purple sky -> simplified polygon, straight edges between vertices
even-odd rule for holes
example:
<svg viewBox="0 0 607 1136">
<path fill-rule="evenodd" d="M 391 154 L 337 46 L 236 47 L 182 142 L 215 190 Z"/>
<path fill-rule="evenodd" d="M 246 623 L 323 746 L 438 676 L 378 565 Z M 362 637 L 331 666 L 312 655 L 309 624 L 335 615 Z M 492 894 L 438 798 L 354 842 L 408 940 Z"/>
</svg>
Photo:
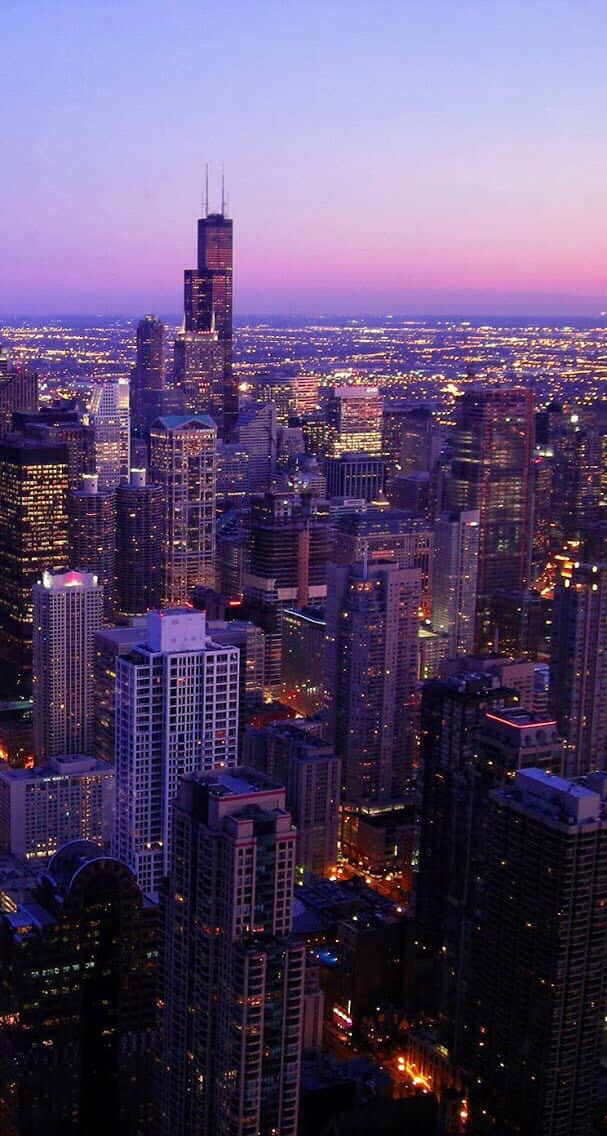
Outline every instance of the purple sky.
<svg viewBox="0 0 607 1136">
<path fill-rule="evenodd" d="M 0 313 L 179 312 L 183 268 L 194 264 L 194 227 L 205 160 L 213 164 L 217 191 L 222 161 L 235 223 L 235 305 L 238 312 L 592 314 L 607 309 L 607 153 L 604 142 L 607 117 L 606 0 L 213 0 L 3 0 L 0 9 Z"/>
</svg>

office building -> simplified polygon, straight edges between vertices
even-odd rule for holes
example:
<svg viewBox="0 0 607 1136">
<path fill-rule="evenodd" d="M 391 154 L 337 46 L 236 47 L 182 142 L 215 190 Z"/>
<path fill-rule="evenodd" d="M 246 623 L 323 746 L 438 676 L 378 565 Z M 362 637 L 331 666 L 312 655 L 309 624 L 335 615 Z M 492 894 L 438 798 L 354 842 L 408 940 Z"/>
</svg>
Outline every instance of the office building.
<svg viewBox="0 0 607 1136">
<path fill-rule="evenodd" d="M 103 591 L 95 575 L 69 571 L 62 574 L 43 573 L 41 582 L 34 585 L 33 660 L 34 740 L 36 760 L 41 763 L 56 755 L 92 753 L 94 711 L 93 694 L 94 638 L 103 621 Z"/>
<path fill-rule="evenodd" d="M 331 693 L 329 704 L 330 737 L 342 764 L 342 780 L 345 801 L 352 804 L 385 803 L 401 795 L 409 784 L 412 770 L 416 703 L 418 610 L 420 605 L 421 579 L 417 569 L 401 569 L 395 562 L 375 562 L 371 564 L 331 565 L 328 569 L 326 687 Z"/>
<path fill-rule="evenodd" d="M 47 445 L 61 445 L 66 448 L 68 467 L 68 485 L 70 489 L 80 489 L 82 481 L 82 476 L 93 471 L 94 463 L 92 427 L 83 420 L 83 415 L 69 404 L 42 408 L 35 412 L 20 411 L 13 414 L 13 429 L 28 438 Z"/>
<path fill-rule="evenodd" d="M 116 568 L 116 497 L 113 490 L 100 490 L 98 474 L 84 474 L 81 488 L 69 491 L 67 501 L 69 549 L 69 564 L 77 566 L 79 570 L 96 575 L 103 590 L 103 607 L 105 620 L 111 622 L 114 615 L 114 599 Z"/>
<path fill-rule="evenodd" d="M 130 465 L 130 421 L 128 380 L 109 380 L 94 387 L 91 396 L 88 407 L 89 421 L 92 433 L 92 456 L 93 472 L 99 476 L 99 488 L 106 490 L 114 489 L 120 482 L 123 476 L 128 476 Z"/>
<path fill-rule="evenodd" d="M 331 390 L 327 403 L 326 418 L 331 431 L 330 456 L 336 457 L 356 452 L 362 452 L 368 455 L 382 455 L 382 399 L 378 388 L 361 386 L 338 386 Z"/>
<path fill-rule="evenodd" d="M 387 478 L 389 483 L 400 474 L 425 473 L 430 472 L 439 456 L 441 445 L 441 432 L 434 414 L 428 408 L 421 406 L 413 408 L 406 404 L 394 404 L 385 402 L 382 419 L 382 452 L 387 462 Z"/>
<path fill-rule="evenodd" d="M 571 578 L 565 577 L 558 582 L 554 592 L 550 666 L 550 702 L 559 730 L 566 741 L 566 758 L 565 771 L 567 776 L 578 776 L 592 769 L 603 767 L 607 761 L 607 564 L 577 564 L 572 568 Z"/>
<path fill-rule="evenodd" d="M 197 269 L 184 271 L 185 332 L 217 337 L 217 342 L 223 357 L 223 395 L 220 419 L 217 424 L 219 435 L 228 439 L 233 430 L 238 412 L 238 389 L 232 366 L 232 287 L 233 265 L 233 221 L 226 216 L 225 204 L 222 200 L 221 213 L 208 213 L 208 202 L 205 206 L 205 216 L 198 220 Z"/>
<path fill-rule="evenodd" d="M 234 430 L 234 437 L 240 449 L 244 449 L 248 453 L 247 476 L 247 491 L 249 495 L 270 490 L 273 484 L 276 468 L 278 445 L 278 427 L 275 407 L 271 404 L 261 406 L 251 406 L 243 408 L 238 415 Z"/>
<path fill-rule="evenodd" d="M 381 505 L 370 505 L 361 512 L 354 507 L 334 515 L 331 522 L 332 534 L 332 559 L 340 565 L 367 559 L 370 564 L 375 560 L 394 559 L 401 568 L 418 568 L 421 574 L 421 603 L 424 615 L 429 617 L 431 609 L 432 565 L 434 541 L 433 527 L 426 519 Z"/>
<path fill-rule="evenodd" d="M 326 691 L 324 683 L 324 661 L 326 626 L 324 610 L 308 606 L 302 609 L 284 607 L 282 613 L 282 681 L 280 699 L 305 717 L 314 715 L 324 708 L 326 701 Z"/>
<path fill-rule="evenodd" d="M 215 422 L 220 430 L 223 418 L 224 374 L 224 348 L 216 331 L 184 331 L 177 332 L 174 347 L 174 378 L 175 386 L 182 394 L 184 412 L 191 414 L 208 414 Z"/>
<path fill-rule="evenodd" d="M 23 900 L 0 912 L 0 1111 L 3 1136 L 45 1133 L 113 1133 L 123 1136 L 154 1131 L 154 1045 L 156 1037 L 157 908 L 144 899 L 128 868 L 88 841 L 74 841 L 56 853 L 41 880 L 25 890 Z"/>
<path fill-rule="evenodd" d="M 58 850 L 71 841 L 88 840 L 109 850 L 112 834 L 114 803 L 114 771 L 105 761 L 78 754 L 52 757 L 47 764 L 31 769 L 0 769 L 0 848 L 17 856 L 36 867 L 43 867 Z"/>
<path fill-rule="evenodd" d="M 38 409 L 38 378 L 37 374 L 22 366 L 16 366 L 12 364 L 8 355 L 0 348 L 0 437 L 8 434 L 13 427 L 13 414 L 17 411 L 23 411 L 35 413 Z"/>
<path fill-rule="evenodd" d="M 245 753 L 255 754 L 255 767 L 260 769 L 272 779 L 286 788 L 286 804 L 292 815 L 297 831 L 296 862 L 299 868 L 322 875 L 337 862 L 338 814 L 340 795 L 340 762 L 331 747 L 305 725 L 284 720 L 272 722 L 259 730 L 248 729 Z"/>
<path fill-rule="evenodd" d="M 38 443 L 30 439 L 16 438 L 0 442 L 0 620 L 1 684 L 4 697 L 31 693 L 32 671 L 32 587 L 44 570 L 59 571 L 66 567 L 68 554 L 67 496 L 68 474 L 66 447 Z"/>
<path fill-rule="evenodd" d="M 217 448 L 217 511 L 222 513 L 230 509 L 236 509 L 244 507 L 248 503 L 249 489 L 249 452 L 244 446 L 237 442 L 229 443 L 218 441 Z"/>
<path fill-rule="evenodd" d="M 521 589 L 529 585 L 533 516 L 534 399 L 532 389 L 513 387 L 466 391 L 459 403 L 457 424 L 453 437 L 450 476 L 447 488 L 448 508 L 454 510 L 479 510 L 479 549 L 477 595 L 477 642 L 485 648 L 490 640 L 490 622 L 489 613 L 491 596 L 498 589 Z"/>
<path fill-rule="evenodd" d="M 143 614 L 148 610 L 160 607 L 163 594 L 163 564 L 165 521 L 165 500 L 163 487 L 148 481 L 145 469 L 131 469 L 129 482 L 124 481 L 116 490 L 116 608 L 122 617 L 132 618 Z"/>
<path fill-rule="evenodd" d="M 479 510 L 471 510 L 458 513 L 441 514 L 437 519 L 434 528 L 434 552 L 432 566 L 432 625 L 435 631 L 447 637 L 447 652 L 448 656 L 472 654 L 474 649 L 479 541 Z"/>
<path fill-rule="evenodd" d="M 159 418 L 150 430 L 150 476 L 152 482 L 161 486 L 164 496 L 163 602 L 169 606 L 186 602 L 193 588 L 200 585 L 215 586 L 216 460 L 216 426 L 212 419 L 204 415 L 178 415 Z"/>
<path fill-rule="evenodd" d="M 266 653 L 265 675 L 266 685 L 273 693 L 278 693 L 282 680 L 282 615 L 285 606 L 323 603 L 326 593 L 326 567 L 328 555 L 328 534 L 324 504 L 315 501 L 309 493 L 300 494 L 275 492 L 255 496 L 251 502 L 249 571 L 244 575 L 244 599 L 247 616 L 262 627 L 265 633 Z"/>
<path fill-rule="evenodd" d="M 297 1131 L 304 992 L 305 946 L 291 938 L 296 834 L 285 806 L 285 790 L 262 775 L 244 767 L 211 775 L 193 775 L 181 781 L 174 811 L 174 827 L 164 914 L 164 1127 L 169 1133 L 201 1133 L 217 1136 L 273 1136 L 295 1136 Z"/>
<path fill-rule="evenodd" d="M 339 497 L 352 497 L 372 501 L 377 500 L 383 492 L 385 473 L 385 463 L 381 457 L 374 457 L 360 452 L 358 453 L 344 453 L 339 457 L 325 459 L 324 466 L 326 481 L 326 493 L 328 498 Z"/>
<path fill-rule="evenodd" d="M 172 807 L 180 776 L 237 764 L 239 673 L 239 648 L 217 645 L 208 637 L 204 612 L 171 610 L 148 613 L 145 638 L 126 655 L 116 655 L 116 693 L 115 710 L 116 823 L 113 853 L 130 866 L 145 893 L 156 892 L 168 870 Z"/>
<path fill-rule="evenodd" d="M 580 1136 L 592 1130 L 603 1038 L 604 1000 L 607 953 L 607 823 L 605 809 L 607 774 L 596 774 L 572 783 L 533 768 L 517 772 L 513 783 L 492 793 L 484 852 L 484 901 L 474 929 L 473 952 L 474 969 L 468 995 L 469 1036 L 465 1061 L 471 1074 L 471 1125 L 474 1132 L 516 1133 L 522 1136 Z"/>
<path fill-rule="evenodd" d="M 151 425 L 163 412 L 162 393 L 165 387 L 166 351 L 166 328 L 161 320 L 152 315 L 147 315 L 137 323 L 137 346 L 136 363 L 131 373 L 130 390 L 130 409 L 133 430 L 144 437 Z"/>
</svg>

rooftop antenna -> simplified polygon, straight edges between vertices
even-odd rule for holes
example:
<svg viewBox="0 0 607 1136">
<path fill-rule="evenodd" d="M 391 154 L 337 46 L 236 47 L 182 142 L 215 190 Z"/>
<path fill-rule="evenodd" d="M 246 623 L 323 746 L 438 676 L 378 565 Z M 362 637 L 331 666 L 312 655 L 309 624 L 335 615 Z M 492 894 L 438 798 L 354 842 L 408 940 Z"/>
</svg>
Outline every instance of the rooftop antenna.
<svg viewBox="0 0 607 1136">
<path fill-rule="evenodd" d="M 225 202 L 225 186 L 224 169 L 222 163 L 221 188 L 221 213 L 223 217 L 226 211 Z"/>
<path fill-rule="evenodd" d="M 205 183 L 204 206 L 204 216 L 207 217 L 208 215 L 209 191 L 209 166 L 207 161 L 205 167 Z"/>
</svg>

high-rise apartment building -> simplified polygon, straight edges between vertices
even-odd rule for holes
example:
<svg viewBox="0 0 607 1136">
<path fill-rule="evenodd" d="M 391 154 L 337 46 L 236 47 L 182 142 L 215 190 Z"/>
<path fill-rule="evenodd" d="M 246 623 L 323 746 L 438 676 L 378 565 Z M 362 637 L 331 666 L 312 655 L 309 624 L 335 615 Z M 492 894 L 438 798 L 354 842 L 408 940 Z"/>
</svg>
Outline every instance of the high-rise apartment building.
<svg viewBox="0 0 607 1136">
<path fill-rule="evenodd" d="M 169 880 L 164 906 L 164 1120 L 166 1131 L 176 1134 L 195 1133 L 207 1136 L 296 1136 L 303 1019 L 305 945 L 291 939 L 296 834 L 285 806 L 285 790 L 262 775 L 244 767 L 211 775 L 194 775 L 181 781 L 175 810 Z"/>
<path fill-rule="evenodd" d="M 137 347 L 136 364 L 131 373 L 130 390 L 130 405 L 133 430 L 144 436 L 154 420 L 162 414 L 162 394 L 165 384 L 165 372 L 166 328 L 162 321 L 152 315 L 147 315 L 137 323 Z"/>
<path fill-rule="evenodd" d="M 31 692 L 32 675 L 32 587 L 44 570 L 62 571 L 68 562 L 68 532 L 66 502 L 68 483 L 68 465 L 66 447 L 38 443 L 30 439 L 16 438 L 0 442 L 0 625 L 1 685 L 5 697 Z"/>
<path fill-rule="evenodd" d="M 177 415 L 162 417 L 155 422 L 150 432 L 150 475 L 152 482 L 161 486 L 164 496 L 163 603 L 171 606 L 188 601 L 193 588 L 200 585 L 213 587 L 215 583 L 216 460 L 217 429 L 212 419 L 205 415 Z"/>
<path fill-rule="evenodd" d="M 363 452 L 369 455 L 382 455 L 382 399 L 378 388 L 361 386 L 339 386 L 331 390 L 327 405 L 327 421 L 331 429 L 331 456 L 338 457 L 346 453 Z"/>
<path fill-rule="evenodd" d="M 209 213 L 205 209 L 205 216 L 198 219 L 197 266 L 196 270 L 186 270 L 184 277 L 185 332 L 209 336 L 215 334 L 223 355 L 223 394 L 221 420 L 218 424 L 218 433 L 224 437 L 229 437 L 233 429 L 238 411 L 238 389 L 232 366 L 232 296 L 233 256 L 233 221 L 225 215 L 224 202 L 220 213 Z"/>
<path fill-rule="evenodd" d="M 131 618 L 160 607 L 163 595 L 163 565 L 165 522 L 165 496 L 162 486 L 148 481 L 145 469 L 131 469 L 129 482 L 125 481 L 116 488 L 116 607 L 121 616 Z"/>
<path fill-rule="evenodd" d="M 128 868 L 88 841 L 72 841 L 56 854 L 41 879 L 30 886 L 19 903 L 0 913 L 0 1108 L 3 1136 L 110 1132 L 122 1136 L 155 1131 L 153 1063 L 157 1024 L 157 907 L 144 899 Z"/>
<path fill-rule="evenodd" d="M 424 612 L 429 615 L 431 610 L 432 565 L 434 535 L 432 525 L 424 518 L 400 510 L 378 505 L 372 505 L 362 511 L 354 506 L 345 509 L 332 518 L 331 527 L 332 559 L 339 564 L 348 564 L 354 561 L 394 559 L 401 568 L 418 568 L 421 574 L 421 602 Z"/>
<path fill-rule="evenodd" d="M 135 646 L 146 642 L 147 615 L 133 619 L 131 625 L 116 627 L 103 627 L 95 636 L 94 653 L 94 712 L 93 753 L 113 766 L 115 761 L 116 658 L 120 655 L 128 655 Z"/>
<path fill-rule="evenodd" d="M 566 758 L 565 769 L 567 776 L 576 776 L 607 765 L 607 564 L 577 564 L 572 569 L 571 578 L 561 578 L 555 589 L 553 604 L 550 668 L 550 703 L 560 731 L 566 742 Z"/>
<path fill-rule="evenodd" d="M 532 389 L 514 387 L 467 391 L 460 401 L 457 426 L 454 432 L 450 479 L 447 488 L 448 508 L 455 510 L 479 510 L 479 548 L 477 598 L 477 642 L 484 647 L 490 640 L 490 601 L 492 593 L 499 589 L 519 589 L 527 586 L 530 572 L 533 518 L 534 397 Z"/>
<path fill-rule="evenodd" d="M 447 638 L 447 656 L 472 654 L 474 650 L 479 542 L 479 510 L 470 510 L 457 513 L 442 514 L 437 518 L 434 528 L 434 549 L 432 565 L 432 623 L 434 630 Z"/>
<path fill-rule="evenodd" d="M 172 807 L 181 775 L 235 765 L 237 761 L 239 672 L 239 648 L 216 645 L 207 635 L 205 613 L 185 610 L 170 610 L 148 613 L 145 637 L 126 655 L 116 655 L 115 754 L 117 802 L 114 853 L 131 867 L 145 893 L 156 892 L 168 870 Z"/>
<path fill-rule="evenodd" d="M 335 751 L 342 761 L 342 782 L 346 801 L 353 804 L 386 803 L 403 793 L 411 774 L 418 654 L 417 644 L 421 583 L 419 570 L 402 569 L 394 562 L 376 562 L 339 566 L 331 565 L 328 569 L 326 687 L 330 693 L 329 706 L 330 732 Z"/>
<path fill-rule="evenodd" d="M 591 1131 L 603 1041 L 604 995 L 607 960 L 607 774 L 594 774 L 572 783 L 533 768 L 518 772 L 512 784 L 493 793 L 489 809 L 483 871 L 484 895 L 480 918 L 475 921 L 473 948 L 474 970 L 468 993 L 468 1037 L 466 1063 L 471 1075 L 471 1128 L 476 1132 L 515 1133 L 526 1136 L 582 1136 Z"/>
<path fill-rule="evenodd" d="M 89 419 L 92 430 L 92 448 L 93 472 L 98 473 L 100 489 L 114 489 L 128 473 L 130 466 L 130 431 L 129 386 L 127 380 L 118 379 L 107 381 L 94 387 L 89 404 Z"/>
<path fill-rule="evenodd" d="M 55 853 L 67 843 L 77 840 L 89 840 L 109 850 L 112 834 L 114 803 L 114 771 L 104 760 L 78 754 L 50 758 L 49 763 L 32 769 L 0 769 L 0 849 L 17 856 L 36 867 L 44 866 Z"/>
<path fill-rule="evenodd" d="M 116 498 L 113 490 L 99 490 L 98 474 L 84 474 L 81 487 L 70 491 L 67 498 L 69 549 L 69 564 L 77 566 L 79 570 L 95 574 L 103 590 L 104 617 L 109 623 L 113 619 L 116 566 Z"/>
<path fill-rule="evenodd" d="M 57 755 L 92 754 L 94 710 L 93 694 L 94 638 L 103 621 L 103 590 L 96 576 L 90 573 L 70 571 L 62 574 L 43 573 L 41 581 L 33 586 L 33 684 L 34 706 L 34 750 L 39 763 Z"/>
</svg>

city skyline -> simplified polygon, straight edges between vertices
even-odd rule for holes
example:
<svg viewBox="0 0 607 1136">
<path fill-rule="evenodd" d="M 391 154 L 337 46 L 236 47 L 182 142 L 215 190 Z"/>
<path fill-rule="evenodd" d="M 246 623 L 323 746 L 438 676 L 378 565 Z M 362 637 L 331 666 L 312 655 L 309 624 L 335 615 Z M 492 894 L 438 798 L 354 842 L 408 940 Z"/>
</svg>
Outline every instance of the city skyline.
<svg viewBox="0 0 607 1136">
<path fill-rule="evenodd" d="M 0 290 L 2 313 L 179 311 L 182 265 L 191 263 L 206 160 L 211 161 L 211 208 L 219 207 L 222 164 L 236 222 L 235 313 L 300 312 L 496 315 L 597 315 L 607 308 L 606 241 L 601 216 L 606 171 L 590 140 L 600 132 L 606 95 L 600 47 L 606 14 L 598 0 L 579 3 L 435 3 L 334 3 L 319 12 L 318 5 L 227 2 L 220 21 L 210 20 L 205 6 L 156 0 L 147 6 L 145 24 L 135 2 L 117 8 L 92 0 L 83 8 L 68 1 L 58 9 L 37 1 L 5 6 L 5 37 L 15 47 L 5 75 L 5 153 L 16 155 L 4 170 L 2 244 L 8 272 Z"/>
</svg>

